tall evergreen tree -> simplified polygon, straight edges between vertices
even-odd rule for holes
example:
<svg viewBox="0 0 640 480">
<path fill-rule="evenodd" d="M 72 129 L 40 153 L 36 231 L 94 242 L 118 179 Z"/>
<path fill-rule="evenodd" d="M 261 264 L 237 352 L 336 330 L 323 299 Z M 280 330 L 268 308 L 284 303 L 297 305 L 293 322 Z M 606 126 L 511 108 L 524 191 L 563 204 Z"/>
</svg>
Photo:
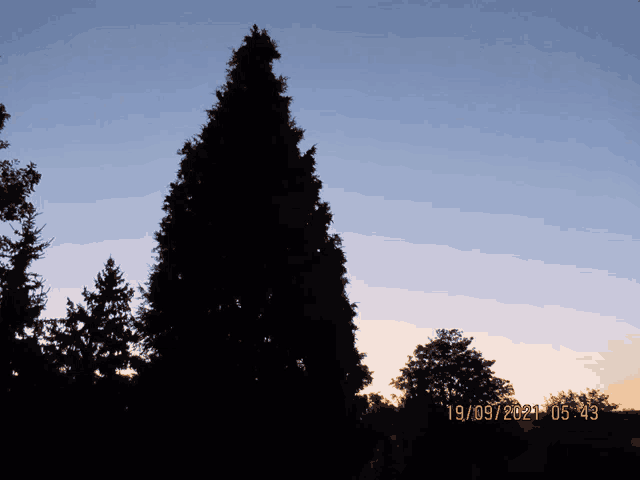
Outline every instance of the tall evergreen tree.
<svg viewBox="0 0 640 480">
<path fill-rule="evenodd" d="M 0 222 L 19 221 L 22 225 L 22 232 L 13 231 L 22 237 L 17 243 L 4 235 L 0 236 L 0 257 L 10 259 L 10 264 L 0 263 L 0 286 L 1 290 L 0 307 L 0 354 L 2 358 L 2 391 L 9 393 L 13 387 L 12 398 L 17 392 L 18 380 L 24 387 L 44 381 L 43 372 L 47 365 L 37 353 L 38 349 L 29 339 L 24 337 L 24 329 L 29 328 L 44 306 L 44 294 L 29 296 L 32 291 L 41 287 L 41 282 L 29 283 L 29 277 L 35 274 L 26 273 L 32 261 L 40 257 L 42 252 L 49 244 L 37 245 L 37 236 L 42 229 L 34 231 L 35 208 L 28 198 L 42 177 L 35 169 L 35 164 L 30 163 L 28 168 L 16 169 L 15 165 L 20 162 L 16 159 L 0 161 Z M 0 103 L 0 132 L 4 129 L 5 123 L 11 116 L 7 113 L 4 105 Z M 0 150 L 8 148 L 10 144 L 6 141 L 0 141 Z"/>
<path fill-rule="evenodd" d="M 43 244 L 38 244 L 38 235 L 44 227 L 34 230 L 34 220 L 37 215 L 30 211 L 22 224 L 22 232 L 13 231 L 22 238 L 16 243 L 4 236 L 5 246 L 2 256 L 10 259 L 10 267 L 6 268 L 2 280 L 2 296 L 0 300 L 0 312 L 5 342 L 2 353 L 6 355 L 3 372 L 3 377 L 8 392 L 13 399 L 18 395 L 16 402 L 24 404 L 27 398 L 41 395 L 44 389 L 51 387 L 60 377 L 52 376 L 53 370 L 38 345 L 37 336 L 30 335 L 27 330 L 36 328 L 36 321 L 46 304 L 46 292 L 41 291 L 43 284 L 36 274 L 26 272 L 33 260 L 41 258 L 43 250 L 50 245 L 51 240 Z M 32 293 L 39 288 L 41 293 Z M 35 277 L 35 282 L 29 279 Z M 11 251 L 8 255 L 5 250 Z"/>
<path fill-rule="evenodd" d="M 40 253 L 47 245 L 37 245 L 37 235 L 40 230 L 34 230 L 34 215 L 31 211 L 22 223 L 22 229 L 16 242 L 5 239 L 3 258 L 10 258 L 1 282 L 0 315 L 2 322 L 3 343 L 0 348 L 3 358 L 2 381 L 2 404 L 5 410 L 3 421 L 3 434 L 9 449 L 6 453 L 6 458 L 12 458 L 17 465 L 25 465 L 28 456 L 19 457 L 27 451 L 51 451 L 50 422 L 62 418 L 66 421 L 56 429 L 56 439 L 60 440 L 60 428 L 67 428 L 66 417 L 59 407 L 65 405 L 61 397 L 68 386 L 62 376 L 57 375 L 38 345 L 37 336 L 29 334 L 28 330 L 34 327 L 34 319 L 38 317 L 45 305 L 45 295 L 42 291 L 42 283 L 33 273 L 27 273 L 31 261 L 40 257 Z"/>
<path fill-rule="evenodd" d="M 355 348 L 354 304 L 350 304 L 345 293 L 345 260 L 339 236 L 327 234 L 332 217 L 328 204 L 318 199 L 322 183 L 315 174 L 315 146 L 301 156 L 297 145 L 304 135 L 290 116 L 285 77 L 274 77 L 271 63 L 281 57 L 269 35 L 254 25 L 241 48 L 233 51 L 225 86 L 217 92 L 218 107 L 207 111 L 209 120 L 196 139 L 187 141 L 179 152 L 183 157 L 177 178 L 164 201 L 161 231 L 155 233 L 158 257 L 151 273 L 139 315 L 145 326 L 146 345 L 159 353 L 149 369 L 140 373 L 141 402 L 137 411 L 160 423 L 160 432 L 168 432 L 167 413 L 173 411 L 177 430 L 190 424 L 215 430 L 225 443 L 216 461 L 240 465 L 247 479 L 255 474 L 276 472 L 279 477 L 298 478 L 302 474 L 315 477 L 352 478 L 370 456 L 376 440 L 361 433 L 357 417 L 366 407 L 366 400 L 355 394 L 371 382 L 371 373 L 361 362 L 364 355 Z M 200 443 L 203 454 L 212 446 Z"/>
</svg>

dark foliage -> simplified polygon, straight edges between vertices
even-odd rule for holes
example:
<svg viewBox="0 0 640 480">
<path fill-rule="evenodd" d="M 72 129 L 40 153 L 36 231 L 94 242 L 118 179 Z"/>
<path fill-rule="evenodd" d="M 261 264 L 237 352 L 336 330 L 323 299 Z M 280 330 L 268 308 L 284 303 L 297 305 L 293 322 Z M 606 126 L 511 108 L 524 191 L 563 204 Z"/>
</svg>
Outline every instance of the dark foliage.
<svg viewBox="0 0 640 480">
<path fill-rule="evenodd" d="M 426 407 L 421 415 L 412 414 L 407 416 L 407 422 L 410 418 L 422 425 L 427 425 L 408 437 L 414 440 L 407 442 L 405 465 L 400 479 L 413 479 L 424 478 L 424 473 L 435 464 L 439 465 L 442 476 L 450 478 L 503 478 L 507 472 L 508 462 L 525 452 L 528 445 L 517 423 L 502 420 L 492 421 L 462 422 L 449 419 L 447 410 L 441 406 L 433 405 Z"/>
<path fill-rule="evenodd" d="M 42 229 L 35 230 L 35 207 L 26 199 L 40 179 L 33 163 L 26 169 L 15 170 L 12 161 L 0 163 L 2 174 L 0 180 L 0 222 L 20 221 L 21 231 L 13 230 L 19 239 L 15 240 L 3 235 L 0 239 L 1 258 L 8 260 L 0 265 L 0 353 L 2 357 L 2 404 L 7 412 L 3 428 L 7 445 L 4 450 L 7 459 L 11 459 L 12 469 L 5 472 L 5 476 L 15 473 L 15 465 L 24 467 L 23 474 L 35 474 L 35 467 L 51 467 L 51 462 L 70 455 L 76 457 L 76 464 L 81 464 L 83 456 L 80 452 L 97 445 L 96 432 L 107 433 L 107 428 L 97 429 L 93 420 L 75 415 L 83 399 L 37 343 L 41 334 L 37 320 L 46 304 L 46 292 L 42 291 L 43 282 L 28 269 L 33 261 L 42 257 L 44 249 L 52 242 L 40 243 L 38 236 Z M 0 130 L 8 118 L 4 106 L 0 104 Z M 31 458 L 33 450 L 39 452 L 38 463 Z M 0 148 L 6 148 L 9 144 L 2 141 Z M 68 474 L 72 471 L 68 465 L 64 468 Z M 107 426 L 109 422 L 99 424 Z"/>
<path fill-rule="evenodd" d="M 567 474 L 583 476 L 587 478 L 624 477 L 634 468 L 636 469 L 640 461 L 640 448 L 633 446 L 632 442 L 640 428 L 640 416 L 631 412 L 601 411 L 596 419 L 592 414 L 587 418 L 576 415 L 557 415 L 555 419 L 551 413 L 547 413 L 540 419 L 532 423 L 536 426 L 528 434 L 529 441 L 533 444 L 542 446 L 544 454 L 539 460 L 544 469 L 544 478 L 566 478 Z"/>
<path fill-rule="evenodd" d="M 134 295 L 134 291 L 124 280 L 122 274 L 111 257 L 107 261 L 103 272 L 99 272 L 95 282 L 96 292 L 89 292 L 85 286 L 83 294 L 87 307 L 80 305 L 76 307 L 71 300 L 67 298 L 67 315 L 65 319 L 49 320 L 37 320 L 39 338 L 47 343 L 42 347 L 52 365 L 67 376 L 72 384 L 88 399 L 86 403 L 88 408 L 95 409 L 97 404 L 102 405 L 102 409 L 124 412 L 126 394 L 132 381 L 117 372 L 130 368 L 136 370 L 145 364 L 144 360 L 130 352 L 130 348 L 140 342 L 140 337 L 137 332 L 138 322 L 131 314 L 129 305 Z"/>
<path fill-rule="evenodd" d="M 5 160 L 0 162 L 0 222 L 23 221 L 29 218 L 32 222 L 35 214 L 35 207 L 27 199 L 28 195 L 33 192 L 34 186 L 39 183 L 41 175 L 34 170 L 35 165 L 31 163 L 28 169 L 17 169 L 13 166 L 19 163 L 18 159 L 11 161 Z M 35 246 L 27 244 L 34 232 L 30 232 L 23 238 L 23 246 L 21 255 L 12 259 L 14 265 L 10 266 L 4 263 L 0 264 L 0 281 L 4 281 L 9 270 L 14 269 L 13 279 L 25 274 L 23 270 L 20 274 L 20 268 L 28 268 L 28 264 L 33 260 L 33 254 L 29 249 Z M 2 258 L 9 258 L 17 253 L 17 245 L 3 234 L 0 238 L 0 250 Z M 4 129 L 5 123 L 11 116 L 7 113 L 4 105 L 0 103 L 0 132 Z M 6 141 L 0 141 L 0 150 L 8 148 L 10 144 Z M 9 323 L 3 322 L 6 327 Z M 6 361 L 3 365 L 7 365 Z"/>
<path fill-rule="evenodd" d="M 456 405 L 468 406 L 472 405 L 493 406 L 519 403 L 513 397 L 513 389 L 509 382 L 495 377 L 490 368 L 496 361 L 483 360 L 481 353 L 467 349 L 473 338 L 462 338 L 458 330 L 437 330 L 438 338 L 425 345 L 418 345 L 414 352 L 415 360 L 410 356 L 406 366 L 401 370 L 402 375 L 390 383 L 404 393 L 400 403 L 405 406 L 423 396 L 430 403 L 455 408 Z"/>
<path fill-rule="evenodd" d="M 520 436 L 522 432 L 517 423 L 498 420 L 458 421 L 454 409 L 449 417 L 448 405 L 480 405 L 493 407 L 517 404 L 508 381 L 494 378 L 489 368 L 494 362 L 483 360 L 480 352 L 466 350 L 472 339 L 462 339 L 457 330 L 438 330 L 438 338 L 425 345 L 419 345 L 414 353 L 416 361 L 410 357 L 407 366 L 401 370 L 402 375 L 391 383 L 406 393 L 399 400 L 399 407 L 395 407 L 375 393 L 368 397 L 369 407 L 365 412 L 365 422 L 384 435 L 386 452 L 378 461 L 379 478 L 387 480 L 397 478 L 408 479 L 421 478 L 437 464 L 442 474 L 452 478 L 478 478 L 481 473 L 487 478 L 496 478 L 506 472 L 508 461 L 526 451 L 527 443 Z"/>
<path fill-rule="evenodd" d="M 53 405 L 54 396 L 67 384 L 64 377 L 55 373 L 55 369 L 41 350 L 36 338 L 28 333 L 28 329 L 37 329 L 36 320 L 46 304 L 45 295 L 42 291 L 43 282 L 35 274 L 27 272 L 31 263 L 42 256 L 42 251 L 51 243 L 38 244 L 38 235 L 42 229 L 34 230 L 34 219 L 36 215 L 31 210 L 23 221 L 21 232 L 13 230 L 21 238 L 15 242 L 5 237 L 5 250 L 1 256 L 10 260 L 1 279 L 2 295 L 0 299 L 0 314 L 3 337 L 3 388 L 17 418 L 27 412 L 31 415 L 41 407 L 43 398 L 48 398 Z M 39 288 L 41 293 L 34 293 Z"/>
<path fill-rule="evenodd" d="M 27 197 L 34 191 L 34 188 L 39 182 L 42 176 L 35 170 L 36 164 L 30 163 L 27 168 L 17 169 L 13 166 L 19 164 L 19 160 L 15 159 L 11 161 L 6 160 L 0 161 L 0 222 L 23 220 L 29 212 L 35 213 L 34 205 L 27 201 Z M 7 113 L 4 105 L 0 103 L 0 131 L 4 130 L 5 122 L 12 116 Z M 9 147 L 9 142 L 0 140 L 0 150 L 5 149 Z"/>
<path fill-rule="evenodd" d="M 345 260 L 339 236 L 327 234 L 332 215 L 327 204 L 318 199 L 322 184 L 315 174 L 314 147 L 301 156 L 297 145 L 304 135 L 290 117 L 285 78 L 273 76 L 271 63 L 280 57 L 274 42 L 254 25 L 243 46 L 232 54 L 225 87 L 216 92 L 219 106 L 208 111 L 209 122 L 195 140 L 187 141 L 180 153 L 183 157 L 176 181 L 172 183 L 163 208 L 166 214 L 156 235 L 157 256 L 139 315 L 145 326 L 145 348 L 157 352 L 150 367 L 139 373 L 139 402 L 134 408 L 166 444 L 166 452 L 182 445 L 188 458 L 210 458 L 215 443 L 214 471 L 223 465 L 237 465 L 235 474 L 246 478 L 272 473 L 280 477 L 352 478 L 371 453 L 376 438 L 361 428 L 358 417 L 366 406 L 356 393 L 371 382 L 371 376 L 355 346 L 354 305 L 345 297 Z"/>
<path fill-rule="evenodd" d="M 30 164 L 28 169 L 17 169 L 13 166 L 18 160 L 0 162 L 0 222 L 20 221 L 22 227 L 20 232 L 13 230 L 20 237 L 16 242 L 4 235 L 0 236 L 0 256 L 9 262 L 0 262 L 0 353 L 2 365 L 1 379 L 2 403 L 6 413 L 3 429 L 9 448 L 5 447 L 6 458 L 11 458 L 14 463 L 20 462 L 13 453 L 20 450 L 27 451 L 34 448 L 36 424 L 44 424 L 54 411 L 45 407 L 52 406 L 56 392 L 60 392 L 64 379 L 56 377 L 47 361 L 41 353 L 36 341 L 27 335 L 25 330 L 33 326 L 33 321 L 44 307 L 44 294 L 34 292 L 43 286 L 36 275 L 27 272 L 33 260 L 40 258 L 42 250 L 49 244 L 38 245 L 39 230 L 34 230 L 35 207 L 26 199 L 40 179 L 40 174 L 35 171 L 35 165 Z M 0 130 L 4 129 L 5 121 L 11 117 L 6 112 L 4 105 L 0 104 Z M 0 150 L 9 147 L 8 142 L 0 140 Z M 11 474 L 7 470 L 5 476 Z"/>
<path fill-rule="evenodd" d="M 364 424 L 372 428 L 378 435 L 379 439 L 375 449 L 373 458 L 363 466 L 360 478 L 362 480 L 376 479 L 381 480 L 390 480 L 398 478 L 404 467 L 404 452 L 407 445 L 405 432 L 402 422 L 403 418 L 399 414 L 399 409 L 378 393 L 372 393 L 363 395 L 368 405 L 362 416 Z"/>
<path fill-rule="evenodd" d="M 592 390 L 586 394 L 561 394 L 549 400 L 548 405 L 568 406 L 572 414 L 567 417 L 561 409 L 557 418 L 543 410 L 536 421 L 534 414 L 529 415 L 530 425 L 525 429 L 522 421 L 506 420 L 503 415 L 499 420 L 463 422 L 457 420 L 455 410 L 450 418 L 446 403 L 438 404 L 433 399 L 454 399 L 465 406 L 464 387 L 458 379 L 470 378 L 466 362 L 454 359 L 465 359 L 464 351 L 470 342 L 452 345 L 455 336 L 439 330 L 442 342 L 432 342 L 429 346 L 416 349 L 417 362 L 410 360 L 395 383 L 405 387 L 406 395 L 400 399 L 400 407 L 396 407 L 378 394 L 363 395 L 368 405 L 363 414 L 363 422 L 381 435 L 374 449 L 374 455 L 361 471 L 360 480 L 422 479 L 437 466 L 439 475 L 450 478 L 501 479 L 552 479 L 578 475 L 588 478 L 597 478 L 614 475 L 621 476 L 637 467 L 640 457 L 640 449 L 635 445 L 640 417 L 629 412 L 612 412 L 617 405 L 608 403 L 606 396 Z M 520 404 L 510 394 L 512 389 L 502 388 L 503 394 L 489 398 L 484 405 L 501 406 Z M 590 412 L 588 420 L 580 416 L 579 411 L 586 404 L 599 405 L 598 419 Z M 447 372 L 447 376 L 428 371 L 429 365 Z M 489 380 L 486 385 L 497 385 Z"/>
<path fill-rule="evenodd" d="M 564 418 L 568 415 L 573 418 L 583 417 L 585 415 L 596 418 L 599 413 L 606 412 L 610 412 L 617 409 L 619 405 L 608 401 L 609 396 L 602 393 L 595 389 L 587 389 L 586 393 L 582 392 L 576 393 L 570 390 L 565 394 L 564 390 L 556 395 L 550 395 L 549 399 L 545 398 L 544 410 L 549 414 Z M 553 407 L 558 407 L 554 414 Z"/>
</svg>

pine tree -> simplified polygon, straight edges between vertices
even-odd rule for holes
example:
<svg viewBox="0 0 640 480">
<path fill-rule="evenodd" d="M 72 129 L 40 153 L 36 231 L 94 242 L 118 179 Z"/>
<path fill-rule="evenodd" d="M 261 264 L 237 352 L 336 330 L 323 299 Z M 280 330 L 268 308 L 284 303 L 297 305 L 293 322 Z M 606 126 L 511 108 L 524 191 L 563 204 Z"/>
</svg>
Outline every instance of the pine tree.
<svg viewBox="0 0 640 480">
<path fill-rule="evenodd" d="M 277 472 L 279 477 L 326 476 L 351 479 L 371 455 L 375 439 L 361 434 L 357 417 L 366 407 L 366 401 L 355 394 L 371 382 L 371 375 L 355 346 L 355 306 L 346 299 L 345 260 L 339 235 L 327 235 L 332 218 L 328 204 L 318 199 L 322 183 L 315 174 L 315 145 L 302 156 L 297 146 L 304 133 L 290 117 L 285 78 L 273 76 L 271 63 L 280 56 L 272 39 L 255 25 L 239 50 L 233 50 L 225 86 L 217 93 L 218 107 L 207 111 L 209 120 L 196 139 L 187 141 L 178 153 L 183 155 L 178 176 L 164 202 L 161 231 L 155 233 L 157 258 L 143 295 L 145 302 L 138 315 L 145 326 L 145 346 L 159 352 L 150 368 L 140 374 L 138 415 L 147 412 L 162 433 L 170 430 L 168 415 L 172 411 L 176 429 L 192 424 L 216 431 L 226 447 L 220 451 L 218 462 L 239 462 L 248 478 L 259 472 Z"/>
<path fill-rule="evenodd" d="M 2 391 L 11 392 L 15 398 L 18 381 L 26 388 L 44 382 L 46 366 L 41 356 L 37 354 L 38 349 L 25 335 L 24 329 L 29 327 L 44 306 L 44 294 L 29 296 L 32 291 L 41 287 L 41 282 L 29 283 L 29 277 L 35 275 L 26 273 L 32 261 L 40 257 L 42 252 L 49 244 L 37 245 L 37 236 L 42 229 L 34 232 L 35 207 L 27 199 L 39 182 L 41 177 L 31 162 L 27 168 L 18 169 L 14 167 L 20 162 L 16 159 L 0 161 L 0 222 L 19 221 L 22 225 L 22 233 L 13 232 L 23 237 L 17 243 L 4 235 L 0 236 L 0 257 L 10 259 L 9 265 L 0 262 L 0 286 L 1 290 L 0 309 L 0 354 L 2 358 Z M 11 116 L 7 113 L 4 105 L 0 103 L 0 132 L 4 129 L 5 123 Z M 10 144 L 6 141 L 0 141 L 0 150 L 8 148 Z M 16 404 L 25 404 L 21 400 Z"/>
<path fill-rule="evenodd" d="M 61 377 L 52 375 L 53 370 L 38 345 L 36 320 L 46 305 L 46 292 L 42 291 L 43 284 L 38 275 L 26 272 L 33 260 L 41 258 L 43 250 L 49 246 L 52 240 L 38 245 L 38 235 L 44 227 L 34 231 L 34 220 L 37 215 L 30 211 L 22 224 L 22 232 L 13 231 L 22 238 L 16 243 L 4 236 L 5 250 L 1 256 L 10 258 L 10 268 L 6 268 L 2 280 L 2 297 L 0 301 L 0 313 L 5 341 L 3 352 L 7 356 L 3 376 L 8 391 L 16 401 L 24 405 L 30 398 L 41 397 L 43 392 L 54 386 L 61 387 Z M 28 330 L 36 328 L 36 335 L 30 335 Z M 39 288 L 39 294 L 32 293 Z M 30 277 L 35 277 L 35 281 L 30 281 Z"/>
<path fill-rule="evenodd" d="M 140 338 L 136 331 L 137 321 L 131 314 L 130 303 L 134 295 L 134 291 L 124 279 L 119 267 L 115 266 L 114 260 L 110 257 L 105 265 L 104 273 L 99 273 L 95 282 L 96 292 L 89 293 L 85 286 L 83 293 L 89 315 L 89 321 L 84 324 L 98 345 L 95 360 L 96 366 L 102 378 L 113 380 L 121 376 L 118 371 L 138 366 L 140 360 L 129 352 L 129 347 L 139 342 Z"/>
<path fill-rule="evenodd" d="M 124 282 L 123 276 L 110 255 L 103 272 L 99 272 L 95 281 L 96 292 L 89 292 L 85 286 L 82 293 L 87 306 L 76 305 L 67 297 L 67 317 L 61 321 L 41 321 L 49 325 L 49 330 L 44 338 L 48 343 L 42 347 L 57 369 L 64 373 L 94 404 L 97 399 L 115 401 L 114 395 L 122 395 L 122 387 L 132 383 L 118 371 L 139 368 L 145 361 L 138 356 L 133 355 L 130 348 L 140 342 L 140 337 L 136 330 L 140 323 L 131 315 L 130 303 L 134 295 L 134 289 Z"/>
</svg>

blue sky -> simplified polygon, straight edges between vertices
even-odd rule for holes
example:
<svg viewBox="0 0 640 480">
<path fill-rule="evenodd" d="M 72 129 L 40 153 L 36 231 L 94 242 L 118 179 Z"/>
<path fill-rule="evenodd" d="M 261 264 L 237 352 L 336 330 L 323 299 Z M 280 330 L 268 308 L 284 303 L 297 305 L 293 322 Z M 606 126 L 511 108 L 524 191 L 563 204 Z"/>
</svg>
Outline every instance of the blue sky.
<svg viewBox="0 0 640 480">
<path fill-rule="evenodd" d="M 205 110 L 216 104 L 215 90 L 226 82 L 227 62 L 254 23 L 268 30 L 283 58 L 273 63 L 275 74 L 287 76 L 292 114 L 306 135 L 299 145 L 302 152 L 317 143 L 317 171 L 324 185 L 322 195 L 334 213 L 333 230 L 342 235 L 350 280 L 349 299 L 359 304 L 357 342 L 375 379 L 363 393 L 401 394 L 389 385 L 417 346 L 434 338 L 436 328 L 458 328 L 493 365 L 496 376 L 510 380 L 522 404 L 544 404 L 544 397 L 565 390 L 601 389 L 624 408 L 640 408 L 640 171 L 636 159 L 640 151 L 640 46 L 637 27 L 640 3 L 631 1 L 591 1 L 397 2 L 354 1 L 284 2 L 235 1 L 224 4 L 194 0 L 175 2 L 74 1 L 21 1 L 0 22 L 0 100 L 12 116 L 1 136 L 10 143 L 2 158 L 36 163 L 42 179 L 31 198 L 42 213 L 36 220 L 43 240 L 55 238 L 45 257 L 32 265 L 51 289 L 44 318 L 64 317 L 67 297 L 78 303 L 111 254 L 132 286 L 146 283 L 168 184 L 175 179 L 181 157 L 175 152 L 207 122 Z"/>
</svg>

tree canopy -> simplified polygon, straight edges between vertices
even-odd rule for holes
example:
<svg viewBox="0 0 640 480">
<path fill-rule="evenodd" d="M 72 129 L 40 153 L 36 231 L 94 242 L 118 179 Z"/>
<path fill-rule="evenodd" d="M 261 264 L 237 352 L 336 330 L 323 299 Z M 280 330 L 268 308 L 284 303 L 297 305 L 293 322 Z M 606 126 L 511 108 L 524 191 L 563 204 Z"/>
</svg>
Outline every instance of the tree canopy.
<svg viewBox="0 0 640 480">
<path fill-rule="evenodd" d="M 483 359 L 482 354 L 474 349 L 468 348 L 474 337 L 464 339 L 459 330 L 437 329 L 437 338 L 423 345 L 418 345 L 399 376 L 390 383 L 402 391 L 397 415 L 392 415 L 388 403 L 372 397 L 371 409 L 385 414 L 378 421 L 389 431 L 393 431 L 406 446 L 404 456 L 400 461 L 407 464 L 402 473 L 402 479 L 424 478 L 425 472 L 436 462 L 442 465 L 442 475 L 454 478 L 465 478 L 475 471 L 489 472 L 493 475 L 501 475 L 506 469 L 506 460 L 522 453 L 526 448 L 526 442 L 517 440 L 514 435 L 519 428 L 515 422 L 504 422 L 502 413 L 496 420 L 497 405 L 519 405 L 510 382 L 496 377 L 490 368 L 496 361 Z M 466 421 L 466 417 L 458 420 L 455 406 L 479 406 L 491 407 L 491 419 L 483 408 L 483 421 Z M 450 405 L 452 409 L 450 419 L 448 409 Z M 474 411 L 470 420 L 476 420 Z"/>
<path fill-rule="evenodd" d="M 480 405 L 519 404 L 513 397 L 514 391 L 509 381 L 494 377 L 490 368 L 496 360 L 484 360 L 480 352 L 468 348 L 473 339 L 462 338 L 461 334 L 457 329 L 449 330 L 437 329 L 437 338 L 424 345 L 418 345 L 406 365 L 401 371 L 401 375 L 389 383 L 405 393 L 400 399 L 402 406 L 416 402 L 447 406 L 464 405 L 462 406 Z"/>
<path fill-rule="evenodd" d="M 551 413 L 554 406 L 559 407 L 555 414 L 561 417 L 563 416 L 563 406 L 567 407 L 566 411 L 571 418 L 577 418 L 586 413 L 591 418 L 595 418 L 596 413 L 616 411 L 620 404 L 610 403 L 608 399 L 609 396 L 602 393 L 595 389 L 587 389 L 586 393 L 582 391 L 578 394 L 569 389 L 567 394 L 563 390 L 554 396 L 550 394 L 549 398 L 545 397 L 545 403 L 543 407 L 547 414 Z M 592 407 L 597 407 L 597 410 Z"/>
</svg>

